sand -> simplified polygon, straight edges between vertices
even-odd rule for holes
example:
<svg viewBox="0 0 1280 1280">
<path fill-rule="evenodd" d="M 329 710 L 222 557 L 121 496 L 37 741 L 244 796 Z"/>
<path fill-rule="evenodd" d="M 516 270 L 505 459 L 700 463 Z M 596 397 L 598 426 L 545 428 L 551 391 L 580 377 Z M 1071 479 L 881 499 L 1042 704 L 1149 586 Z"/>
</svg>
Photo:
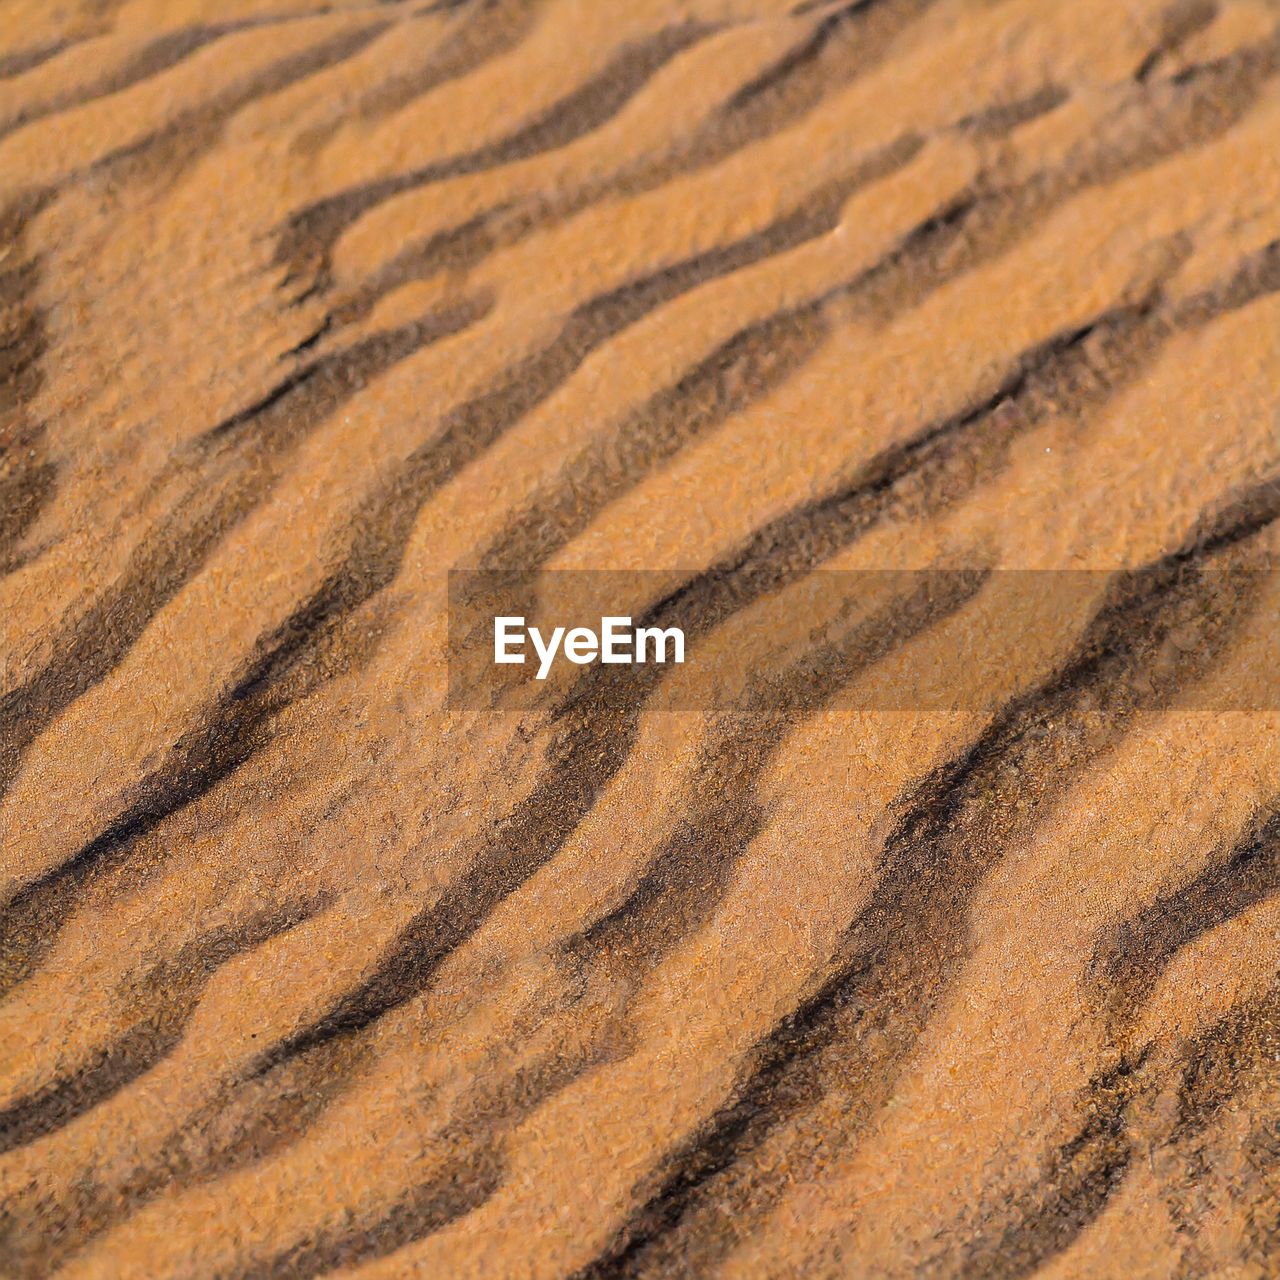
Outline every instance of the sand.
<svg viewBox="0 0 1280 1280">
<path fill-rule="evenodd" d="M 16 1277 L 980 1277 L 1262 1277 L 1280 1274 L 1280 579 L 1280 10 L 1268 0 L 808 0 L 336 0 L 0 0 L 0 1274 Z M 686 663 L 617 670 L 560 663 L 551 675 L 461 663 L 457 643 L 513 603 L 539 618 L 620 614 L 685 629 Z"/>
</svg>

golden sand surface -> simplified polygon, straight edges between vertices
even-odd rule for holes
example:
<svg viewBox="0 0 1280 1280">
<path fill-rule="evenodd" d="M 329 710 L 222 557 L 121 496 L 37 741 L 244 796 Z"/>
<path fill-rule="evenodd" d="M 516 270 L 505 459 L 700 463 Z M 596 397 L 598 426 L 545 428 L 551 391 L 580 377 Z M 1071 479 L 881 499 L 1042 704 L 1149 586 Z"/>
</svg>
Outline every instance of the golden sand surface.
<svg viewBox="0 0 1280 1280">
<path fill-rule="evenodd" d="M 1275 673 L 1280 535 L 1280 4 L 1251 0 L 0 0 L 0 1275 L 122 1278 L 994 1277 L 1280 1277 L 1280 716 Z M 625 676 L 613 690 L 571 667 L 512 705 L 509 686 L 451 696 L 449 570 L 519 570 L 519 582 L 645 618 L 681 606 L 700 662 Z"/>
</svg>

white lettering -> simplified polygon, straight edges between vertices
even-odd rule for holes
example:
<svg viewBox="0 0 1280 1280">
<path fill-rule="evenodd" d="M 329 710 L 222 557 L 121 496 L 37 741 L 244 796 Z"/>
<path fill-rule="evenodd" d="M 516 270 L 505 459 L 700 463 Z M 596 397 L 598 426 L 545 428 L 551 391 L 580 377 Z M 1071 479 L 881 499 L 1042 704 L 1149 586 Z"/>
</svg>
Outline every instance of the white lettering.
<svg viewBox="0 0 1280 1280">
<path fill-rule="evenodd" d="M 599 650 L 599 640 L 595 633 L 583 626 L 571 630 L 566 637 L 564 648 L 565 655 L 575 664 L 582 665 L 596 658 Z"/>
<path fill-rule="evenodd" d="M 494 662 L 500 664 L 524 664 L 524 641 L 530 641 L 538 659 L 537 679 L 541 681 L 548 677 L 556 656 L 561 650 L 569 661 L 581 666 L 596 660 L 611 664 L 658 662 L 683 664 L 685 657 L 685 636 L 680 628 L 640 628 L 632 632 L 632 619 L 628 616 L 606 616 L 601 618 L 601 629 L 598 633 L 587 626 L 567 629 L 558 625 L 546 636 L 537 626 L 527 626 L 524 616 L 503 616 L 494 618 Z"/>
<path fill-rule="evenodd" d="M 681 665 L 684 661 L 684 635 L 682 630 L 673 627 L 665 630 L 654 628 L 639 628 L 635 634 L 635 662 L 642 663 L 648 660 L 645 655 L 647 642 L 652 639 L 654 643 L 655 662 L 664 663 L 668 661 L 666 653 L 668 639 L 672 641 L 674 648 L 674 662 Z"/>
<path fill-rule="evenodd" d="M 523 652 L 514 653 L 510 651 L 510 646 L 514 644 L 522 646 L 523 638 L 520 629 L 523 628 L 524 620 L 523 616 L 506 616 L 494 618 L 495 654 L 494 662 L 498 664 L 523 664 L 525 660 Z"/>
<path fill-rule="evenodd" d="M 540 630 L 536 627 L 529 627 L 529 634 L 540 660 L 539 668 L 536 679 L 545 680 L 565 632 L 565 627 L 555 627 L 551 635 L 549 644 L 545 644 Z"/>
<path fill-rule="evenodd" d="M 608 664 L 617 664 L 631 662 L 631 651 L 625 646 L 625 642 L 630 639 L 629 633 L 632 619 L 628 616 L 607 616 L 601 619 L 602 629 L 601 662 Z M 617 647 L 619 641 L 624 642 L 624 648 Z"/>
</svg>

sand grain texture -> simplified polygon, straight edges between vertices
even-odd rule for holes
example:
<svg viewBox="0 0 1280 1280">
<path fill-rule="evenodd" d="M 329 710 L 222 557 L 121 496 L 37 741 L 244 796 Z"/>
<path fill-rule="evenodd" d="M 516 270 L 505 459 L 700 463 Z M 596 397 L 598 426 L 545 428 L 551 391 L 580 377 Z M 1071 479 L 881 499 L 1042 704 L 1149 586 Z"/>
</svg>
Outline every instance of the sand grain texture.
<svg viewBox="0 0 1280 1280">
<path fill-rule="evenodd" d="M 127 1278 L 492 1277 L 1229 1277 L 1280 1276 L 1280 715 L 1276 684 L 1280 487 L 1280 8 L 1271 0 L 386 0 L 66 0 L 0 0 L 0 1275 Z M 583 570 L 619 570 L 611 611 L 684 622 L 702 665 L 601 680 L 572 668 L 517 707 L 449 699 L 448 571 L 461 566 L 591 595 Z M 1016 625 L 1033 596 L 1057 630 Z"/>
</svg>

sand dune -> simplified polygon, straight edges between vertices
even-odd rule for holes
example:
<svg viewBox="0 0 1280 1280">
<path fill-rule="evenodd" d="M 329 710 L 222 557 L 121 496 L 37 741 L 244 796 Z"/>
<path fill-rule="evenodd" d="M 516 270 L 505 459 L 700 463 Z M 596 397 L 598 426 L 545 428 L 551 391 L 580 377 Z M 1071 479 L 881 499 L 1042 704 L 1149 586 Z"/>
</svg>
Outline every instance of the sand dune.
<svg viewBox="0 0 1280 1280">
<path fill-rule="evenodd" d="M 1280 1268 L 1280 698 L 1276 667 L 1280 585 L 1280 12 L 1271 0 L 450 0 L 0 1 L 0 1275 L 155 1277 L 1268 1277 Z M 553 621 L 575 609 L 683 629 L 685 663 L 531 669 L 450 666 L 451 637 L 510 606 Z"/>
</svg>

